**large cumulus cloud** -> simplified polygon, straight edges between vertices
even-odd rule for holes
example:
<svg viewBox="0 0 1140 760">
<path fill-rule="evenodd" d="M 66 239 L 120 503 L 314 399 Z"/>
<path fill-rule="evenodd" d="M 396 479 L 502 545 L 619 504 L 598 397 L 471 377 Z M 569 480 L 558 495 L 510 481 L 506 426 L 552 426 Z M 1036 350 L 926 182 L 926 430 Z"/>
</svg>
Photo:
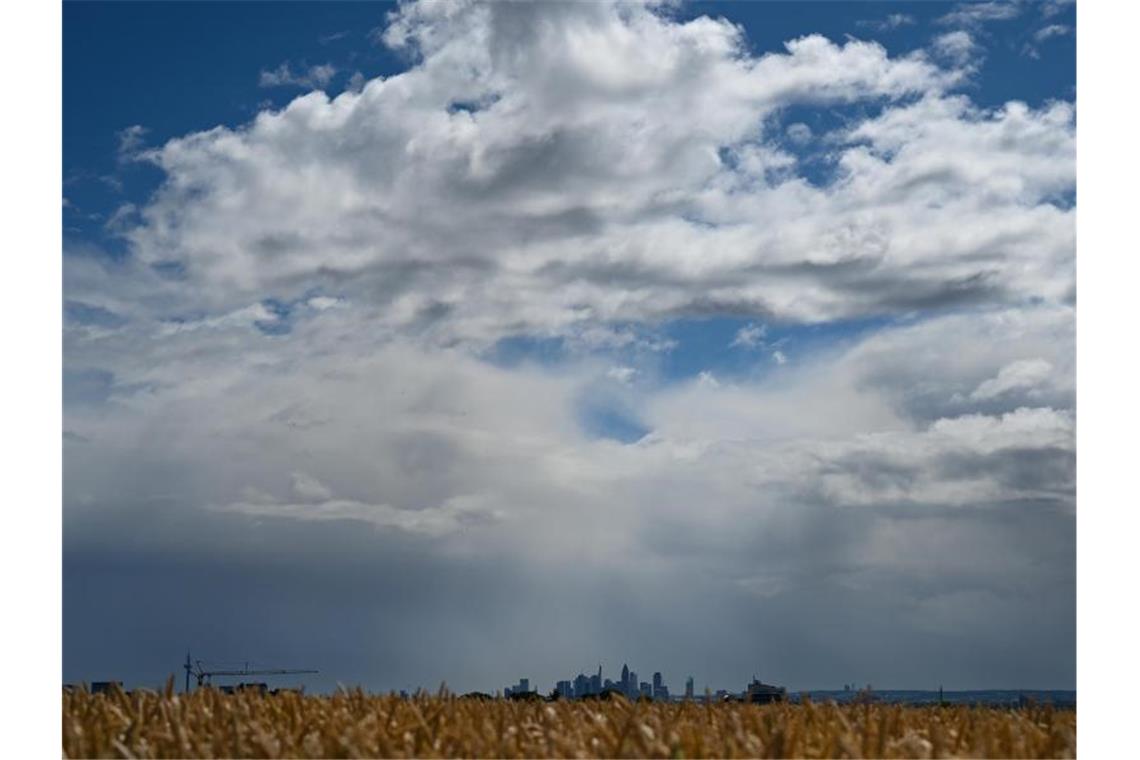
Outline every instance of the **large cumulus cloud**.
<svg viewBox="0 0 1140 760">
<path fill-rule="evenodd" d="M 168 178 L 129 237 L 147 263 L 178 264 L 213 308 L 233 308 L 268 293 L 287 298 L 311 288 L 365 293 L 386 322 L 405 328 L 428 320 L 447 338 L 488 338 L 509 329 L 557 331 L 582 320 L 655 318 L 698 311 L 744 311 L 794 319 L 819 319 L 989 300 L 1064 299 L 1071 289 L 1072 215 L 1055 201 L 1073 188 L 1073 111 L 1067 103 L 1032 110 L 1016 102 L 989 113 L 947 92 L 966 72 L 941 68 L 921 51 L 892 59 L 876 43 L 853 40 L 838 44 L 814 35 L 790 41 L 782 52 L 751 56 L 740 28 L 704 17 L 681 24 L 640 5 L 574 4 L 405 5 L 382 38 L 419 59 L 406 73 L 369 82 L 360 93 L 311 93 L 240 128 L 220 128 L 171 141 L 148 154 Z M 826 136 L 838 177 L 824 188 L 799 178 L 795 156 L 780 147 L 778 115 L 787 105 L 886 105 L 882 115 Z"/>
</svg>

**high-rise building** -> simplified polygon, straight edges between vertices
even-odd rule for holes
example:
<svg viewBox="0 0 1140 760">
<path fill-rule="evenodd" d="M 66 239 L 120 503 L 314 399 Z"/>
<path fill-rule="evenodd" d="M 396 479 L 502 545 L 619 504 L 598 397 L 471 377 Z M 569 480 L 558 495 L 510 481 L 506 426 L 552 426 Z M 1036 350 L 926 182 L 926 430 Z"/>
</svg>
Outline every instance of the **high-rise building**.
<svg viewBox="0 0 1140 760">
<path fill-rule="evenodd" d="M 637 674 L 631 670 L 629 674 L 627 695 L 632 699 L 636 699 L 639 695 L 639 683 Z"/>
<path fill-rule="evenodd" d="M 627 664 L 623 664 L 623 666 L 621 674 L 620 689 L 622 693 L 628 696 L 630 689 L 629 678 L 630 672 Z"/>
<path fill-rule="evenodd" d="M 590 693 L 590 678 L 580 673 L 574 680 L 574 696 L 580 698 Z"/>
<path fill-rule="evenodd" d="M 556 689 L 559 695 L 564 698 L 571 698 L 575 696 L 572 683 L 568 680 L 561 680 L 556 683 Z"/>
<path fill-rule="evenodd" d="M 694 680 L 692 676 L 689 676 L 686 681 L 685 691 L 685 695 L 686 699 L 693 699 L 694 695 Z"/>
<path fill-rule="evenodd" d="M 668 700 L 668 690 L 663 681 L 662 674 L 659 672 L 655 672 L 653 678 L 653 693 L 652 695 L 654 700 L 660 700 L 664 701 Z"/>
<path fill-rule="evenodd" d="M 529 678 L 520 678 L 519 682 L 512 686 L 506 687 L 504 690 L 504 696 L 509 697 L 513 694 L 527 693 L 530 691 Z"/>
<path fill-rule="evenodd" d="M 640 696 L 648 698 L 652 698 L 653 694 L 651 684 L 647 682 L 640 682 L 639 688 Z"/>
</svg>

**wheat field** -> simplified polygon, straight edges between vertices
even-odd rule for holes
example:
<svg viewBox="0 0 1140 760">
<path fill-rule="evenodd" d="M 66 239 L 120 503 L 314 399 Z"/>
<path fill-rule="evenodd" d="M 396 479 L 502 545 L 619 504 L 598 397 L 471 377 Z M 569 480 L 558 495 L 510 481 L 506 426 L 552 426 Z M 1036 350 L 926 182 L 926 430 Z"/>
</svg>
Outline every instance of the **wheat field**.
<svg viewBox="0 0 1140 760">
<path fill-rule="evenodd" d="M 364 757 L 493 757 L 500 758 L 607 757 L 759 757 L 861 758 L 1000 757 L 1021 758 L 1076 757 L 1076 711 L 1046 707 L 1011 709 L 972 707 L 914 707 L 889 705 L 779 704 L 630 703 L 624 700 L 537 702 L 468 699 L 443 693 L 410 697 L 374 696 L 355 689 L 328 696 L 243 693 L 228 695 L 207 687 L 187 695 L 174 693 L 171 682 L 164 693 L 115 691 L 93 695 L 82 689 L 64 692 L 62 733 L 64 757 L 185 757 L 189 758 Z"/>
</svg>

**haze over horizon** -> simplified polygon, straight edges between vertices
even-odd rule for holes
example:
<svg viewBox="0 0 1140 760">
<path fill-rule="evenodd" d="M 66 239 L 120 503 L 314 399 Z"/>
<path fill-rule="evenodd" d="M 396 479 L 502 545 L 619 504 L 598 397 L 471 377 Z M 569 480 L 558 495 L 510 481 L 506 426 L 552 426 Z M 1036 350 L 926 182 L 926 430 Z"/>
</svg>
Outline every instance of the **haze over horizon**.
<svg viewBox="0 0 1140 760">
<path fill-rule="evenodd" d="M 862 685 L 924 689 L 1075 689 L 1075 10 L 1072 3 L 452 3 L 64 4 L 63 680 L 159 684 L 185 657 L 321 669 L 308 687 L 497 689 L 524 676 L 541 687 L 597 666 L 664 672 L 669 685 L 738 689 L 752 676 L 797 690 Z"/>
</svg>

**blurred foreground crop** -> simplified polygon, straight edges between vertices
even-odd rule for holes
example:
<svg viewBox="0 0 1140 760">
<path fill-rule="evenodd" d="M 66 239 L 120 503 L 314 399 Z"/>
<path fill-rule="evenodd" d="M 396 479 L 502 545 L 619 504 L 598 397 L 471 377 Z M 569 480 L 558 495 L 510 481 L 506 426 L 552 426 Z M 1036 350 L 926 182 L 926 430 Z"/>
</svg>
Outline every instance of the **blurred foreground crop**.
<svg viewBox="0 0 1140 760">
<path fill-rule="evenodd" d="M 1037 707 L 1006 709 L 971 707 L 913 707 L 889 705 L 779 704 L 630 703 L 620 698 L 604 701 L 519 702 L 422 695 L 407 699 L 348 691 L 329 696 L 243 693 L 228 695 L 209 688 L 181 696 L 168 687 L 165 694 L 143 691 L 91 695 L 84 690 L 66 691 L 63 697 L 63 750 L 65 757 L 529 757 L 872 757 L 895 758 L 960 757 L 1076 757 L 1076 711 Z"/>
</svg>

